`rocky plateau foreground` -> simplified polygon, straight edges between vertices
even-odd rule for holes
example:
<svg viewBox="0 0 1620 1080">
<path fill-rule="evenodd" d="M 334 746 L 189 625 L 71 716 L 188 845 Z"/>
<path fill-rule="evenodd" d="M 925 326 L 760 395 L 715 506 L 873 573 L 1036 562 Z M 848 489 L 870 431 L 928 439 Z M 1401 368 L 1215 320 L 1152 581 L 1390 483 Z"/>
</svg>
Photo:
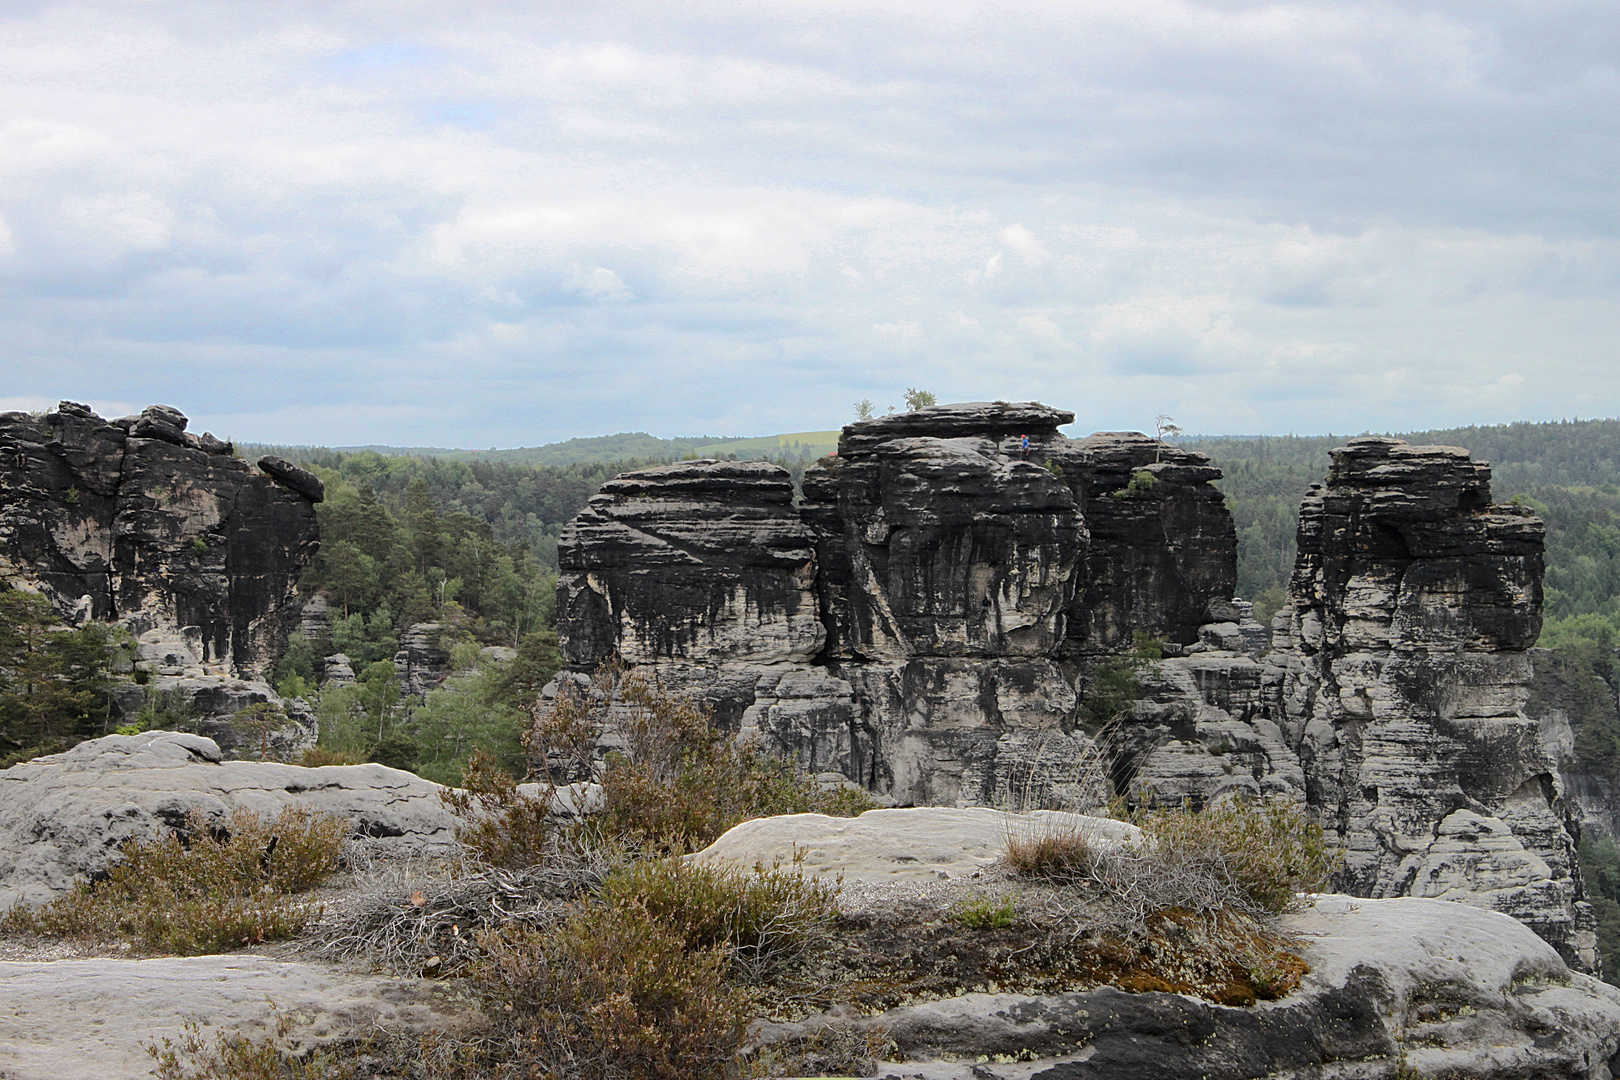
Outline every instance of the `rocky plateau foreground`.
<svg viewBox="0 0 1620 1080">
<path fill-rule="evenodd" d="M 1234 1008 L 1171 992 L 1126 993 L 1107 987 L 1058 994 L 964 993 L 911 1002 L 871 1016 L 839 1010 L 790 1023 L 758 1021 L 750 1039 L 756 1051 L 803 1040 L 825 1029 L 879 1033 L 891 1049 L 875 1075 L 903 1080 L 1148 1080 L 1172 1076 L 1235 1080 L 1393 1080 L 1413 1076 L 1482 1080 L 1534 1077 L 1607 1080 L 1620 1065 L 1620 991 L 1568 967 L 1556 952 L 1521 923 L 1497 912 L 1435 900 L 1317 896 L 1283 922 L 1310 970 L 1297 990 L 1278 1001 Z M 452 1029 L 466 1021 L 473 1004 L 455 981 L 386 978 L 311 959 L 241 955 L 136 960 L 107 956 L 45 961 L 0 961 L 0 1072 L 13 1080 L 133 1080 L 150 1075 L 146 1044 L 183 1036 L 187 1020 L 203 1020 L 207 1033 L 267 1034 L 281 1017 L 292 1017 L 291 1046 L 308 1048 L 366 1031 L 396 1034 Z M 785 842 L 809 851 L 814 872 L 842 876 L 865 905 L 898 906 L 927 881 L 984 881 L 995 877 L 994 856 L 1009 834 L 1058 823 L 978 807 L 873 810 L 855 820 L 799 815 L 746 822 L 695 857 L 745 868 L 770 860 Z M 1094 826 L 1102 842 L 1134 832 L 1122 823 L 1060 815 L 1066 828 Z M 320 769 L 280 789 L 302 799 L 316 799 Z M 169 766 L 174 777 L 232 768 L 202 759 Z M 153 745 L 187 745 L 172 737 Z"/>
</svg>

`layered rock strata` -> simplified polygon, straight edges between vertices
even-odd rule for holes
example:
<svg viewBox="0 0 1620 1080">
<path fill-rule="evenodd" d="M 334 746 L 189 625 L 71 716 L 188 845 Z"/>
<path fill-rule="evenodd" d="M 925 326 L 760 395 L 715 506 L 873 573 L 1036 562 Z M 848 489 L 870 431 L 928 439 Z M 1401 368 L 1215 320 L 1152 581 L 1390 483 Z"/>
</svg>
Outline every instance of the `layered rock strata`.
<svg viewBox="0 0 1620 1080">
<path fill-rule="evenodd" d="M 1134 801 L 1205 805 L 1231 795 L 1284 796 L 1310 809 L 1347 856 L 1339 886 L 1358 895 L 1446 897 L 1500 910 L 1526 921 L 1577 966 L 1593 966 L 1593 936 L 1572 850 L 1577 830 L 1548 741 L 1555 720 L 1524 715 L 1540 613 L 1543 527 L 1526 509 L 1490 504 L 1489 467 L 1461 450 L 1358 438 L 1334 453 L 1332 472 L 1304 500 L 1297 567 L 1271 645 L 1247 603 L 1233 598 L 1235 534 L 1208 460 L 1129 432 L 1069 440 L 1058 431 L 1073 415 L 1033 403 L 938 407 L 846 427 L 838 454 L 809 468 L 795 509 L 786 472 L 764 464 L 697 462 L 625 476 L 600 494 L 562 537 L 563 645 L 575 679 L 612 654 L 708 706 L 725 729 L 751 735 L 815 773 L 840 773 L 893 804 L 1090 806 L 1113 791 Z M 1100 689 L 1141 634 L 1162 640 L 1164 657 L 1135 664 L 1142 695 L 1113 718 L 1102 746 L 1078 722 L 1097 718 Z"/>
<path fill-rule="evenodd" d="M 1554 759 L 1541 746 L 1540 726 L 1524 714 L 1532 672 L 1530 649 L 1539 633 L 1544 526 L 1527 508 L 1490 504 L 1489 468 L 1458 448 L 1412 446 L 1392 439 L 1360 438 L 1337 450 L 1326 483 L 1313 488 L 1302 504 L 1298 555 L 1287 606 L 1275 619 L 1273 716 L 1299 754 L 1309 804 L 1345 852 L 1340 887 L 1359 895 L 1441 897 L 1494 908 L 1526 922 L 1574 962 L 1591 967 L 1595 940 L 1574 857 L 1574 827 Z"/>
<path fill-rule="evenodd" d="M 43 417 L 14 411 L 0 415 L 0 584 L 43 592 L 71 621 L 112 620 L 137 638 L 136 667 L 149 674 L 148 692 L 182 698 L 206 721 L 225 717 L 208 709 L 243 696 L 234 682 L 248 681 L 260 700 L 276 700 L 263 681 L 299 615 L 292 601 L 298 574 L 318 550 L 314 504 L 324 497 L 319 479 L 274 456 L 260 459 L 257 469 L 235 455 L 233 446 L 209 434 L 193 435 L 182 412 L 154 405 L 138 415 L 105 422 L 84 405 L 65 402 Z M 139 711 L 141 695 L 124 696 Z"/>
<path fill-rule="evenodd" d="M 628 474 L 603 487 L 560 537 L 559 625 L 565 657 L 576 679 L 608 655 L 655 671 L 660 682 L 703 701 L 726 729 L 751 733 L 813 772 L 838 772 L 896 802 L 962 805 L 1106 796 L 1071 766 L 1092 744 L 1076 726 L 1075 671 L 1141 630 L 1194 649 L 1210 603 L 1230 600 L 1236 538 L 1206 459 L 1133 434 L 1069 440 L 1057 430 L 1074 415 L 1032 402 L 936 407 L 846 427 L 838 453 L 807 469 L 798 507 L 788 473 L 770 464 L 698 461 Z M 1096 568 L 1086 506 L 1108 529 Z"/>
</svg>

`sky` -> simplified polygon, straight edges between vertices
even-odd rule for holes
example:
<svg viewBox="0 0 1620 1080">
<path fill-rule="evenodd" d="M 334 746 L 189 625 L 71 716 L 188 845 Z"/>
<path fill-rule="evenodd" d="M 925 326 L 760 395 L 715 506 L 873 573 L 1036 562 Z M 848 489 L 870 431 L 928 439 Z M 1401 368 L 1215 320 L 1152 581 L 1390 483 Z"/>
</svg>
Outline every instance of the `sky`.
<svg viewBox="0 0 1620 1080">
<path fill-rule="evenodd" d="M 865 398 L 883 410 L 914 386 L 941 400 L 1041 400 L 1076 412 L 1075 431 L 1151 428 L 1160 413 L 1196 433 L 1345 433 L 1620 414 L 1620 6 L 1609 0 L 1424 3 L 950 2 L 412 3 L 0 2 L 0 409 L 43 409 L 70 398 L 114 417 L 162 401 L 219 435 L 255 442 L 505 447 L 609 433 L 748 435 L 839 427 Z"/>
</svg>

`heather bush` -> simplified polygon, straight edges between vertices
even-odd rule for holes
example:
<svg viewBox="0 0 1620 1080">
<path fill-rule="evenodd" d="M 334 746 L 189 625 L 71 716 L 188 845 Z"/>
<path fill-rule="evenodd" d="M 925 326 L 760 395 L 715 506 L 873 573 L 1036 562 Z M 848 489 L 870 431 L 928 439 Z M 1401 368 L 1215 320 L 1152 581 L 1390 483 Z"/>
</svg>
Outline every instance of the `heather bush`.
<svg viewBox="0 0 1620 1080">
<path fill-rule="evenodd" d="M 753 994 L 727 978 L 731 960 L 724 943 L 697 948 L 638 903 L 584 905 L 560 926 L 542 929 L 513 925 L 480 938 L 484 954 L 473 974 L 500 1029 L 486 1043 L 491 1060 L 485 1075 L 533 1078 L 537 1080 L 714 1080 L 739 1074 L 738 1056 L 752 1012 Z"/>
<path fill-rule="evenodd" d="M 1338 858 L 1329 850 L 1323 829 L 1290 800 L 1279 798 L 1256 801 L 1236 798 L 1198 812 L 1185 808 L 1147 812 L 1137 821 L 1161 859 L 1186 865 L 1207 867 L 1210 873 L 1228 880 L 1244 902 L 1268 913 L 1281 913 L 1294 904 L 1297 894 L 1323 891 L 1338 865 Z"/>
<path fill-rule="evenodd" d="M 1281 799 L 1253 801 L 1236 798 L 1198 812 L 1184 808 L 1142 811 L 1134 819 L 1143 832 L 1142 842 L 1118 846 L 1097 844 L 1084 827 L 1048 827 L 1030 834 L 1009 836 L 1002 863 L 1015 874 L 1066 885 L 1086 886 L 1128 921 L 1139 921 L 1158 909 L 1181 908 L 1196 912 L 1240 911 L 1256 915 L 1278 914 L 1290 908 L 1299 893 L 1321 891 L 1327 884 L 1337 864 L 1320 826 L 1310 821 L 1294 803 Z"/>
<path fill-rule="evenodd" d="M 5 930 L 63 937 L 129 940 L 146 948 L 185 955 L 224 951 L 297 934 L 319 910 L 293 896 L 319 883 L 338 866 L 350 828 L 345 821 L 292 806 L 268 823 L 247 810 L 234 813 L 225 827 L 212 827 L 200 814 L 189 815 L 185 829 L 167 831 L 156 839 L 128 844 L 104 880 L 79 883 L 69 894 L 35 910 L 14 909 L 3 921 Z"/>
<path fill-rule="evenodd" d="M 553 850 L 557 824 L 550 814 L 552 792 L 548 785 L 541 785 L 538 795 L 519 792 L 517 782 L 501 768 L 495 756 L 476 750 L 464 770 L 461 789 L 444 789 L 440 799 L 465 822 L 458 830 L 458 838 L 469 855 L 482 864 L 500 869 L 523 870 L 544 863 Z"/>
<path fill-rule="evenodd" d="M 796 869 L 778 867 L 756 873 L 671 859 L 628 864 L 607 878 L 601 896 L 609 906 L 639 908 L 694 949 L 723 948 L 740 973 L 756 980 L 791 965 L 828 932 L 835 918 L 837 885 L 811 878 Z"/>
</svg>

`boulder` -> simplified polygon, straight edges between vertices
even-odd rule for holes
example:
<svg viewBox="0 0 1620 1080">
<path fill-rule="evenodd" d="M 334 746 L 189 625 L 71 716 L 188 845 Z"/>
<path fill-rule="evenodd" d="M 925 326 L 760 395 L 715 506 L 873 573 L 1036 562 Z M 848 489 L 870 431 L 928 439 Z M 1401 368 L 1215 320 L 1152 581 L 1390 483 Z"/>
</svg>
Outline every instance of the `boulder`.
<svg viewBox="0 0 1620 1080">
<path fill-rule="evenodd" d="M 270 762 L 226 761 L 214 740 L 197 735 L 157 731 L 132 736 L 114 735 L 84 742 L 64 753 L 38 758 L 0 772 L 0 909 L 49 901 L 83 876 L 103 869 L 126 841 L 158 836 L 163 828 L 180 826 L 193 811 L 218 822 L 239 808 L 272 817 L 290 804 L 349 818 L 359 836 L 381 853 L 407 855 L 453 852 L 457 819 L 442 805 L 439 786 L 409 773 L 374 764 L 309 768 Z"/>
<path fill-rule="evenodd" d="M 695 862 L 744 868 L 796 863 L 808 874 L 834 876 L 853 882 L 898 882 L 974 877 L 992 869 L 1000 860 L 1010 839 L 1079 833 L 1103 849 L 1141 838 L 1137 827 L 1114 820 L 1056 811 L 1015 814 L 986 808 L 915 807 L 871 810 L 851 819 L 811 813 L 758 818 L 733 827 L 705 849 L 688 857 Z"/>
<path fill-rule="evenodd" d="M 279 483 L 302 495 L 315 504 L 324 501 L 324 483 L 312 473 L 277 456 L 267 455 L 259 459 L 257 464 L 262 471 Z"/>
<path fill-rule="evenodd" d="M 10 1080 L 149 1080 L 154 1062 L 145 1047 L 186 1038 L 188 1022 L 201 1022 L 204 1041 L 221 1032 L 252 1039 L 275 1033 L 279 1017 L 293 1020 L 288 1037 L 295 1052 L 352 1037 L 355 1030 L 378 1029 L 400 1034 L 452 1030 L 471 1012 L 465 1001 L 439 983 L 363 975 L 332 965 L 283 962 L 249 954 L 192 957 L 63 959 L 46 962 L 0 961 L 0 1072 Z"/>
<path fill-rule="evenodd" d="M 159 405 L 146 407 L 130 428 L 130 434 L 136 437 L 157 439 L 180 446 L 187 446 L 188 442 L 185 431 L 188 421 L 184 414 L 172 407 Z"/>
<path fill-rule="evenodd" d="M 322 663 L 323 683 L 334 688 L 353 684 L 356 680 L 356 675 L 351 658 L 343 653 L 335 653 L 325 657 Z"/>
<path fill-rule="evenodd" d="M 184 672 L 178 675 L 162 674 L 148 678 L 144 685 L 121 681 L 113 689 L 114 704 L 125 723 L 138 721 L 149 704 L 164 713 L 186 721 L 185 726 L 216 742 L 225 758 L 254 758 L 283 761 L 315 745 L 319 727 L 311 708 L 301 699 L 284 699 L 265 682 Z"/>
</svg>

